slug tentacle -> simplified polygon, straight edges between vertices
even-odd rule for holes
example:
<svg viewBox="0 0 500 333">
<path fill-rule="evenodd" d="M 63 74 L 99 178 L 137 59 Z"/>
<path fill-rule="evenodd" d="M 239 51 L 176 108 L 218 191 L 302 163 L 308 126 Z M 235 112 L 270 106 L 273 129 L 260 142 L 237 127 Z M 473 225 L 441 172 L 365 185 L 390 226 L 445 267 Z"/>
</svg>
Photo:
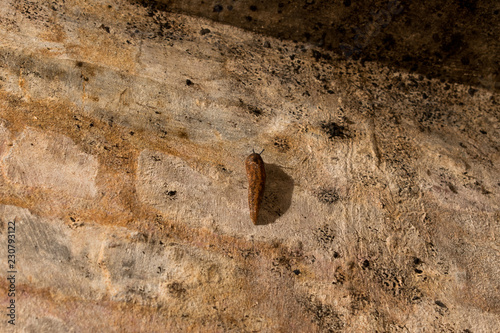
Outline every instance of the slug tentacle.
<svg viewBox="0 0 500 333">
<path fill-rule="evenodd" d="M 248 189 L 248 199 L 251 219 L 254 224 L 257 224 L 258 215 L 263 198 L 265 187 L 266 174 L 265 173 L 265 166 L 263 161 L 259 153 L 254 152 L 248 156 L 245 162 L 246 170 L 249 184 Z"/>
</svg>

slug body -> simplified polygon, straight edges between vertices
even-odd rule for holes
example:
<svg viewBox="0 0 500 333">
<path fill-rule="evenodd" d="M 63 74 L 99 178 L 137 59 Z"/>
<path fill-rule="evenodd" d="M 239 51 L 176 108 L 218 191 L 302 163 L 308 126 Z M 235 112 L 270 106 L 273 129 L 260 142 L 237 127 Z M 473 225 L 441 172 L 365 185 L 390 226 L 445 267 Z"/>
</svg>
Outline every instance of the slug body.
<svg viewBox="0 0 500 333">
<path fill-rule="evenodd" d="M 257 224 L 258 215 L 261 204 L 263 199 L 265 187 L 265 182 L 266 178 L 264 162 L 263 161 L 260 154 L 254 152 L 248 156 L 245 162 L 246 170 L 249 184 L 248 189 L 248 200 L 250 213 L 250 217 L 253 223 Z"/>
</svg>

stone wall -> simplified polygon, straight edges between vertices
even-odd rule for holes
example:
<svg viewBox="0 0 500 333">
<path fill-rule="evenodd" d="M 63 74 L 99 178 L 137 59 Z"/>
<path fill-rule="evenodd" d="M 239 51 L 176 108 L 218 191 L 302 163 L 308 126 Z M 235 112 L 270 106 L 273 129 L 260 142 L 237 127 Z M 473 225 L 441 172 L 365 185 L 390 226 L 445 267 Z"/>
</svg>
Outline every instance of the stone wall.
<svg viewBox="0 0 500 333">
<path fill-rule="evenodd" d="M 201 18 L 166 11 L 124 0 L 5 1 L 0 6 L 0 241 L 0 302 L 4 314 L 11 299 L 15 299 L 17 331 L 30 332 L 493 332 L 500 330 L 499 268 L 500 122 L 497 90 L 407 72 L 382 62 L 351 60 L 308 43 L 280 40 Z M 267 175 L 267 186 L 258 226 L 250 222 L 244 161 L 253 149 L 263 152 Z M 12 284 L 7 279 L 8 235 L 15 234 L 15 296 L 8 296 Z M 0 330 L 15 331 L 3 314 Z M 15 233 L 8 230 L 15 222 Z"/>
</svg>

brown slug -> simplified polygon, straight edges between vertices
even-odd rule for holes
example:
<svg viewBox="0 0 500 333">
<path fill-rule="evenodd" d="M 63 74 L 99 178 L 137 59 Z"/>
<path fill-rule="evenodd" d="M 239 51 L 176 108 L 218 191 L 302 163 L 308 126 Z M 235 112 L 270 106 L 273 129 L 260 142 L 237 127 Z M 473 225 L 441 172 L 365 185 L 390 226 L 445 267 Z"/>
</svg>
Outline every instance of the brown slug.
<svg viewBox="0 0 500 333">
<path fill-rule="evenodd" d="M 266 175 L 265 170 L 265 166 L 262 158 L 261 157 L 263 150 L 259 153 L 254 152 L 247 157 L 245 163 L 248 180 L 249 184 L 248 189 L 248 199 L 250 214 L 251 219 L 254 224 L 257 224 L 259 210 L 263 199 L 265 187 Z"/>
</svg>

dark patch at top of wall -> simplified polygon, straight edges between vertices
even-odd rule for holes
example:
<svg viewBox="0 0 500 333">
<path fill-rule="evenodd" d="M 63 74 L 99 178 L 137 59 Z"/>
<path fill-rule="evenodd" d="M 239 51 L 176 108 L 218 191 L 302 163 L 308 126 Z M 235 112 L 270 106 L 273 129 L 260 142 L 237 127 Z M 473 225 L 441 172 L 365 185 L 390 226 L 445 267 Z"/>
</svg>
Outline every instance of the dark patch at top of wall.
<svg viewBox="0 0 500 333">
<path fill-rule="evenodd" d="M 484 87 L 495 90 L 500 88 L 500 62 L 497 55 L 500 54 L 499 31 L 500 7 L 496 0 L 458 0 L 452 1 L 440 0 L 428 2 L 401 0 L 370 0 L 350 1 L 307 0 L 299 1 L 271 0 L 210 0 L 206 1 L 194 0 L 129 0 L 155 10 L 164 10 L 208 18 L 212 20 L 278 38 L 308 43 L 316 47 L 332 51 L 346 58 L 362 61 L 377 61 L 410 72 L 416 72 L 432 78 Z"/>
</svg>

